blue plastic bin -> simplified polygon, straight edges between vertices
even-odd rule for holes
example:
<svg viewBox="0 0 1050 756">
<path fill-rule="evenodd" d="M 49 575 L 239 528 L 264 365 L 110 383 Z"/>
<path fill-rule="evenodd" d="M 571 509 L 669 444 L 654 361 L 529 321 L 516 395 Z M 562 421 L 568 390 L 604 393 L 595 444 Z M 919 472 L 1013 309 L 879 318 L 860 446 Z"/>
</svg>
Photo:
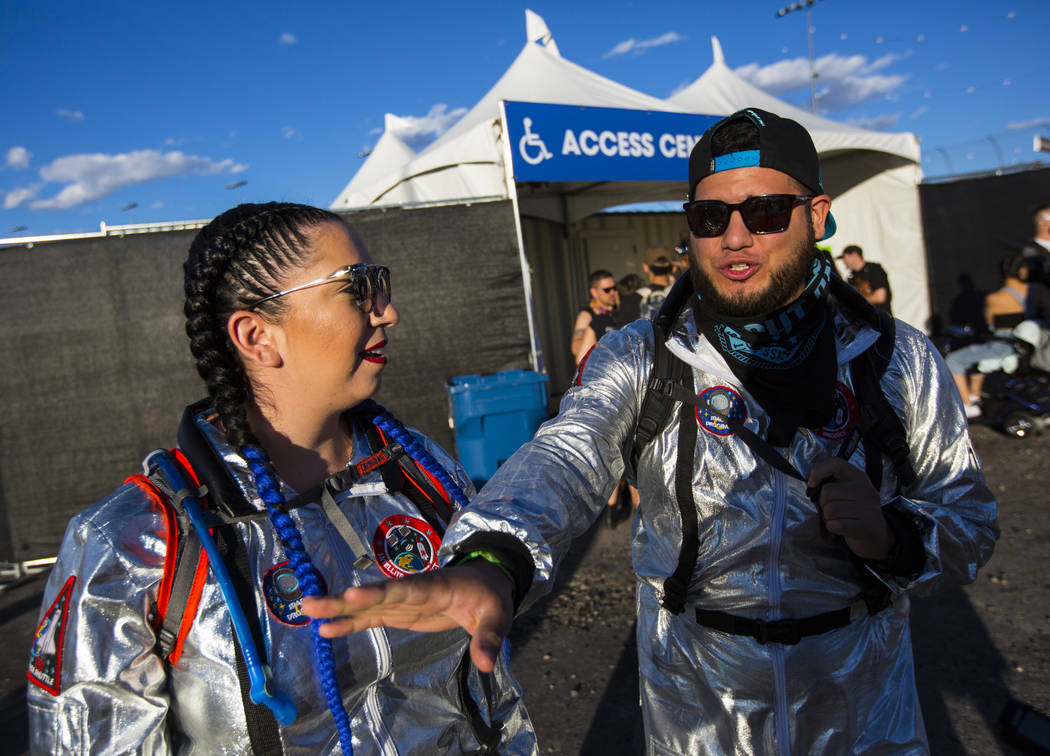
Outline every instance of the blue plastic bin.
<svg viewBox="0 0 1050 756">
<path fill-rule="evenodd" d="M 465 375 L 452 378 L 447 385 L 450 408 L 449 422 L 454 431 L 457 456 L 473 482 L 480 487 L 511 454 L 532 437 L 537 429 L 548 418 L 547 403 L 548 376 L 530 370 L 508 370 L 488 375 Z"/>
</svg>

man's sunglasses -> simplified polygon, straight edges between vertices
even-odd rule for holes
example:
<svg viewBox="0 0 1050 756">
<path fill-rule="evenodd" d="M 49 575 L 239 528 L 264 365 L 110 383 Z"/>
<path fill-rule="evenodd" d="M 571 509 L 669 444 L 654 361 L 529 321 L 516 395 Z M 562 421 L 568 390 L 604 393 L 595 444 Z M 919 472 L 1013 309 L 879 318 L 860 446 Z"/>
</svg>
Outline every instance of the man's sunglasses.
<svg viewBox="0 0 1050 756">
<path fill-rule="evenodd" d="M 354 294 L 358 306 L 366 313 L 373 311 L 376 292 L 382 295 L 389 302 L 391 297 L 390 270 L 385 266 L 359 263 L 341 268 L 329 275 L 267 296 L 248 306 L 248 310 L 255 310 L 264 303 L 297 291 L 337 281 L 347 281 Z"/>
<path fill-rule="evenodd" d="M 701 200 L 683 203 L 688 225 L 694 236 L 704 238 L 721 236 L 727 228 L 733 211 L 739 211 L 742 219 L 749 231 L 754 234 L 767 234 L 784 232 L 790 226 L 793 208 L 812 199 L 817 195 L 772 194 L 750 197 L 742 202 L 733 204 L 717 200 Z"/>
<path fill-rule="evenodd" d="M 614 285 L 615 286 L 603 287 L 600 289 L 605 293 L 610 293 L 616 290 L 616 286 Z"/>
</svg>

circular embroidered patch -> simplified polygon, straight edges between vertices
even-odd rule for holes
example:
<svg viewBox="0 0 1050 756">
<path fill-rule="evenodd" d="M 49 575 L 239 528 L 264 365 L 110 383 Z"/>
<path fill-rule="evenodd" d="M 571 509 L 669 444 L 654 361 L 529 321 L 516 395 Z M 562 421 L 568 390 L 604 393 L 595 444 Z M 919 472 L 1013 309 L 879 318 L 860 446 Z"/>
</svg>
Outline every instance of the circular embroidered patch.
<svg viewBox="0 0 1050 756">
<path fill-rule="evenodd" d="M 303 593 L 296 574 L 288 561 L 273 566 L 264 576 L 263 589 L 267 605 L 272 615 L 280 622 L 290 625 L 306 625 L 311 618 L 301 613 L 301 600 Z M 328 593 L 323 580 L 315 571 L 316 576 L 321 585 L 322 594 Z"/>
<path fill-rule="evenodd" d="M 850 388 L 841 382 L 836 382 L 833 402 L 834 406 L 832 420 L 825 426 L 816 431 L 817 435 L 827 440 L 839 440 L 845 438 L 853 427 L 859 415 L 859 406 Z"/>
<path fill-rule="evenodd" d="M 729 417 L 741 423 L 745 422 L 747 415 L 745 404 L 737 392 L 727 386 L 712 386 L 698 394 L 699 404 L 694 411 L 699 425 L 709 432 L 721 436 L 730 436 L 732 432 L 724 417 Z"/>
<path fill-rule="evenodd" d="M 399 578 L 409 574 L 433 569 L 437 563 L 437 552 L 440 545 L 440 537 L 427 522 L 419 518 L 403 515 L 392 515 L 382 521 L 374 534 L 372 545 L 376 563 L 385 574 L 394 578 Z"/>
</svg>

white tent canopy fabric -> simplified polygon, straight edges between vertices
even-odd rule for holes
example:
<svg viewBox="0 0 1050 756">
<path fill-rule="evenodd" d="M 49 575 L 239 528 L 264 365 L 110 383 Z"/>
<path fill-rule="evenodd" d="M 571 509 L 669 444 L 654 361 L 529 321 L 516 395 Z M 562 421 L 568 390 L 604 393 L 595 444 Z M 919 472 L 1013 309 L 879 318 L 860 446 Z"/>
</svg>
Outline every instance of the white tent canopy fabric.
<svg viewBox="0 0 1050 756">
<path fill-rule="evenodd" d="M 555 104 L 723 115 L 752 105 L 796 119 L 810 130 L 821 158 L 824 184 L 831 197 L 839 231 L 830 242 L 837 254 L 845 244 L 860 244 L 867 260 L 882 263 L 890 276 L 895 316 L 924 329 L 930 309 L 918 190 L 921 175 L 918 139 L 913 134 L 876 132 L 834 122 L 784 102 L 750 84 L 727 68 L 719 41 L 713 37 L 714 62 L 702 76 L 668 100 L 658 99 L 600 76 L 562 57 L 542 17 L 526 10 L 527 41 L 513 63 L 489 91 L 451 129 L 417 155 L 407 155 L 397 164 L 399 150 L 395 127 L 388 116 L 387 129 L 370 158 L 330 206 L 335 211 L 371 206 L 442 202 L 465 202 L 512 197 L 504 161 L 499 106 L 501 100 Z M 561 193 L 571 195 L 560 200 L 557 185 L 540 195 L 531 190 L 518 197 L 528 213 L 568 222 L 614 204 L 682 197 L 685 176 L 681 183 L 609 184 Z"/>
<path fill-rule="evenodd" d="M 374 183 L 414 158 L 417 154 L 398 136 L 398 132 L 403 132 L 408 126 L 407 120 L 387 112 L 385 116 L 384 132 L 371 151 L 366 160 L 357 171 L 340 196 L 345 206 L 350 207 L 366 206 L 370 204 L 366 189 Z"/>
<path fill-rule="evenodd" d="M 607 79 L 561 57 L 546 25 L 538 15 L 527 10 L 527 24 L 530 38 L 509 68 L 481 100 L 448 131 L 414 158 L 380 179 L 358 184 L 352 194 L 348 191 L 357 180 L 356 176 L 331 205 L 332 210 L 345 210 L 357 206 L 457 200 L 508 198 L 499 129 L 499 101 L 506 100 L 572 105 L 667 111 L 674 109 L 668 103 Z"/>
</svg>

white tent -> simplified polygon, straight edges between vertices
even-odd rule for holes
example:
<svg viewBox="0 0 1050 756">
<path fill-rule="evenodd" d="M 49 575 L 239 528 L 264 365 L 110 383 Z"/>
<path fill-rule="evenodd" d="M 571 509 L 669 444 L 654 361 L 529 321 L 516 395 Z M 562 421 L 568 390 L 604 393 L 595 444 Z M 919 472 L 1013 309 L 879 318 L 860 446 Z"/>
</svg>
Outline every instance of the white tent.
<svg viewBox="0 0 1050 756">
<path fill-rule="evenodd" d="M 884 263 L 892 283 L 895 314 L 922 329 L 930 311 L 917 182 L 921 179 L 918 142 L 914 135 L 875 132 L 840 124 L 796 108 L 749 84 L 727 68 L 718 40 L 713 39 L 714 63 L 697 81 L 668 100 L 658 99 L 611 81 L 561 57 L 547 26 L 538 15 L 526 10 L 527 42 L 503 76 L 459 122 L 427 148 L 388 172 L 360 171 L 330 206 L 335 211 L 371 206 L 467 202 L 515 197 L 521 213 L 569 224 L 609 206 L 633 202 L 684 198 L 685 175 L 680 182 L 588 182 L 509 186 L 499 112 L 500 100 L 641 110 L 722 115 L 753 105 L 794 118 L 810 129 L 821 157 L 825 187 L 831 195 L 839 231 L 830 242 L 837 254 L 846 243 L 862 245 L 867 260 Z"/>
<path fill-rule="evenodd" d="M 408 126 L 407 120 L 387 112 L 385 116 L 384 131 L 364 162 L 340 195 L 343 207 L 356 207 L 371 204 L 368 197 L 367 189 L 374 183 L 414 158 L 417 154 L 398 136 L 398 132 L 403 133 Z"/>
<path fill-rule="evenodd" d="M 726 114 L 752 105 L 794 119 L 809 129 L 821 158 L 824 186 L 833 199 L 833 210 L 839 229 L 829 243 L 837 255 L 847 244 L 859 244 L 864 250 L 865 260 L 879 262 L 886 268 L 891 282 L 894 315 L 922 329 L 931 314 L 918 188 L 921 177 L 919 141 L 913 134 L 875 132 L 837 123 L 783 102 L 739 77 L 726 66 L 719 40 L 712 38 L 714 63 L 699 79 L 667 100 L 676 109 L 699 113 Z"/>
<path fill-rule="evenodd" d="M 421 202 L 466 201 L 509 197 L 503 160 L 499 115 L 499 101 L 506 100 L 572 105 L 666 111 L 674 109 L 668 103 L 607 79 L 561 57 L 553 38 L 541 17 L 526 9 L 528 40 L 513 63 L 481 100 L 448 131 L 414 158 L 383 176 L 360 182 L 356 175 L 330 206 L 335 211 L 370 205 L 401 205 Z"/>
</svg>

